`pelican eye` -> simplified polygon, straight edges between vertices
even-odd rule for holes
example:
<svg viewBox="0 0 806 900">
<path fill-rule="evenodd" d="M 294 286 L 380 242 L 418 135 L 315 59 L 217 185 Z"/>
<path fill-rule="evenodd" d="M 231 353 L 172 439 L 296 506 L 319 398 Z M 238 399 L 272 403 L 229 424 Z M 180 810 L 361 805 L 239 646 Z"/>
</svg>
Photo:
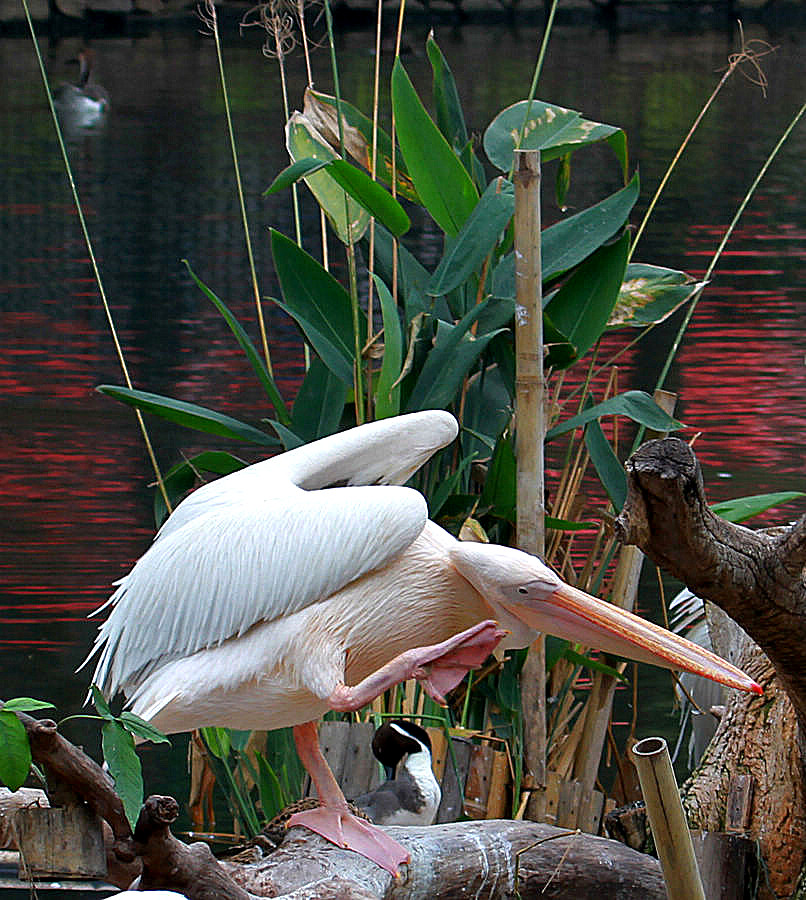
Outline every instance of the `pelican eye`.
<svg viewBox="0 0 806 900">
<path fill-rule="evenodd" d="M 518 592 L 521 594 L 528 594 L 529 592 L 527 588 L 522 586 L 518 588 Z"/>
</svg>

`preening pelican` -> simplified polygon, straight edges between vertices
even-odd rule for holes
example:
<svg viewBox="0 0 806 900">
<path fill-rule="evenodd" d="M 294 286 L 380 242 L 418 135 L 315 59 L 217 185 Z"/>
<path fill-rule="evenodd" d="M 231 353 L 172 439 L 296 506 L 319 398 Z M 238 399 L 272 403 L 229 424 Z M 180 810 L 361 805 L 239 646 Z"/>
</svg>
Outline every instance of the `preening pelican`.
<svg viewBox="0 0 806 900">
<path fill-rule="evenodd" d="M 326 710 L 355 711 L 398 682 L 413 677 L 438 701 L 495 648 L 525 647 L 541 630 L 640 661 L 693 671 L 742 690 L 761 692 L 759 686 L 731 664 L 667 631 L 570 586 L 535 557 L 508 547 L 459 541 L 428 519 L 425 500 L 417 491 L 401 486 L 435 451 L 455 440 L 457 421 L 446 411 L 424 411 L 361 426 L 265 460 L 199 488 L 179 505 L 109 600 L 113 610 L 100 628 L 93 653 L 100 654 L 93 679 L 108 698 L 123 690 L 133 711 L 169 734 L 212 725 L 254 730 L 293 726 L 297 750 L 315 784 L 322 806 L 293 815 L 289 825 L 303 824 L 337 844 L 353 848 L 394 873 L 409 853 L 383 832 L 353 817 L 318 745 L 316 722 Z"/>
</svg>

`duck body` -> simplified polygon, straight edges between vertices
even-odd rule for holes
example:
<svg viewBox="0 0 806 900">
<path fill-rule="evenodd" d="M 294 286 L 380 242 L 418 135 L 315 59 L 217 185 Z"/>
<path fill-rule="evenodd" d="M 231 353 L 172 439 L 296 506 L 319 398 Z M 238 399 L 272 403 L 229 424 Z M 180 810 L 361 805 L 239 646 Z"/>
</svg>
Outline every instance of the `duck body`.
<svg viewBox="0 0 806 900">
<path fill-rule="evenodd" d="M 106 90 L 92 80 L 92 66 L 93 58 L 91 50 L 82 50 L 78 56 L 80 70 L 77 84 L 66 83 L 59 86 L 53 93 L 54 104 L 61 120 L 68 128 L 79 129 L 91 128 L 103 121 L 109 109 L 110 99 Z"/>
<path fill-rule="evenodd" d="M 404 720 L 393 720 L 384 724 L 376 731 L 372 744 L 375 755 L 384 765 L 388 775 L 387 780 L 373 791 L 355 798 L 353 803 L 379 825 L 400 825 L 423 826 L 433 824 L 441 799 L 441 790 L 432 768 L 431 743 L 426 731 L 415 723 Z"/>
</svg>

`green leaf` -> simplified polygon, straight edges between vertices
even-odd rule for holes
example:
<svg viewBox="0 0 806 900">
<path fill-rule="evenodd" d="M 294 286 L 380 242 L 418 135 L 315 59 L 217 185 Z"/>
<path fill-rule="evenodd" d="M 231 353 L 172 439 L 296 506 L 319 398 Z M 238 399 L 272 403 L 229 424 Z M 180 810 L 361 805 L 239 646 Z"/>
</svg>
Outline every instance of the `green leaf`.
<svg viewBox="0 0 806 900">
<path fill-rule="evenodd" d="M 28 775 L 32 760 L 29 741 L 25 728 L 13 711 L 4 709 L 0 710 L 0 783 L 4 784 L 12 792 L 16 791 L 21 787 Z"/>
<path fill-rule="evenodd" d="M 174 465 L 163 477 L 163 483 L 173 508 L 177 505 L 186 493 L 194 487 L 199 476 L 203 472 L 226 475 L 245 467 L 246 463 L 230 453 L 223 451 L 205 451 Z M 161 525 L 168 513 L 161 490 L 155 490 L 154 495 L 154 515 L 157 526 Z"/>
<path fill-rule="evenodd" d="M 293 449 L 306 443 L 305 440 L 290 429 L 273 420 L 266 420 L 269 425 L 275 430 L 286 451 Z"/>
<path fill-rule="evenodd" d="M 667 414 L 653 399 L 649 394 L 641 391 L 628 391 L 587 409 L 552 428 L 546 433 L 546 442 L 605 415 L 625 415 L 634 421 L 656 431 L 670 431 L 685 427 L 682 423 Z"/>
<path fill-rule="evenodd" d="M 219 727 L 205 727 L 200 729 L 201 735 L 207 747 L 213 755 L 219 760 L 226 761 L 229 755 L 231 747 L 230 735 L 228 729 Z"/>
<path fill-rule="evenodd" d="M 259 776 L 257 783 L 261 807 L 265 818 L 269 819 L 281 811 L 286 804 L 286 799 L 277 775 L 263 755 L 258 751 L 255 755 L 258 766 Z"/>
<path fill-rule="evenodd" d="M 275 266 L 283 293 L 284 303 L 275 302 L 297 321 L 310 343 L 327 367 L 346 384 L 352 385 L 355 341 L 353 334 L 352 310 L 349 295 L 339 282 L 314 259 L 281 233 L 271 228 L 271 242 Z M 362 347 L 366 338 L 366 318 L 361 312 L 359 323 L 361 329 L 360 342 Z"/>
<path fill-rule="evenodd" d="M 305 176 L 311 174 L 328 165 L 326 161 L 312 157 L 305 157 L 288 166 L 279 173 L 268 188 L 264 191 L 263 196 L 268 196 L 279 192 L 289 187 Z"/>
<path fill-rule="evenodd" d="M 627 491 L 627 482 L 625 472 L 611 445 L 607 440 L 598 421 L 594 420 L 588 423 L 585 429 L 585 443 L 600 480 L 606 491 L 616 511 L 620 512 L 626 499 Z"/>
<path fill-rule="evenodd" d="M 711 511 L 730 522 L 739 523 L 760 514 L 773 507 L 784 504 L 801 497 L 806 496 L 803 492 L 793 491 L 754 495 L 724 501 L 714 504 L 710 507 Z"/>
<path fill-rule="evenodd" d="M 426 43 L 426 49 L 433 73 L 433 95 L 438 127 L 450 145 L 457 150 L 461 150 L 469 144 L 467 130 L 455 80 L 448 63 L 437 44 L 431 30 Z"/>
<path fill-rule="evenodd" d="M 194 404 L 147 392 L 109 385 L 100 385 L 97 390 L 129 405 L 189 428 L 227 438 L 246 441 L 264 446 L 276 446 L 276 439 L 252 426 L 231 417 Z"/>
<path fill-rule="evenodd" d="M 375 246 L 376 270 L 388 285 L 393 282 L 395 270 L 397 272 L 399 295 L 404 301 L 406 323 L 409 324 L 419 314 L 429 311 L 433 304 L 432 299 L 426 297 L 425 290 L 431 276 L 429 272 L 403 244 L 397 244 L 397 254 L 395 258 L 393 239 L 389 232 L 381 226 L 375 228 Z"/>
<path fill-rule="evenodd" d="M 628 185 L 596 204 L 545 229 L 541 235 L 541 251 L 542 275 L 544 283 L 580 263 L 604 243 L 617 234 L 624 225 L 638 197 L 640 186 L 637 172 Z"/>
<path fill-rule="evenodd" d="M 707 282 L 698 282 L 684 272 L 646 264 L 630 264 L 627 268 L 616 305 L 608 321 L 608 329 L 627 326 L 642 327 L 661 322 L 704 287 Z"/>
<path fill-rule="evenodd" d="M 571 153 L 561 156 L 557 172 L 555 182 L 555 197 L 558 207 L 564 209 L 565 202 L 568 190 L 570 186 L 571 172 Z"/>
<path fill-rule="evenodd" d="M 477 191 L 467 171 L 424 108 L 400 60 L 396 59 L 392 75 L 392 104 L 401 151 L 419 196 L 429 213 L 446 234 L 455 236 L 471 213 L 478 199 Z"/>
<path fill-rule="evenodd" d="M 126 710 L 121 713 L 117 720 L 130 732 L 135 736 L 154 743 L 165 743 L 170 744 L 168 737 L 153 725 L 130 711 Z"/>
<path fill-rule="evenodd" d="M 90 688 L 95 708 L 100 716 L 109 721 L 114 721 L 116 717 L 114 716 L 108 703 L 99 688 L 93 683 Z"/>
<path fill-rule="evenodd" d="M 570 662 L 588 669 L 608 675 L 618 680 L 626 680 L 624 675 L 614 668 L 598 660 L 592 658 L 586 654 L 581 654 L 568 646 L 561 655 Z"/>
<path fill-rule="evenodd" d="M 483 310 L 485 302 L 476 306 L 455 325 L 439 320 L 433 348 L 429 352 L 408 402 L 407 411 L 445 408 L 454 398 L 464 378 L 470 371 L 489 342 L 499 332 L 492 332 L 477 338 L 470 333 L 470 328 Z"/>
<path fill-rule="evenodd" d="M 449 293 L 467 280 L 480 266 L 493 249 L 514 213 L 514 186 L 504 178 L 498 177 L 491 182 L 456 237 L 449 242 L 445 254 L 433 274 L 426 289 L 429 295 L 436 296 Z"/>
<path fill-rule="evenodd" d="M 358 242 L 366 231 L 371 217 L 364 207 L 348 196 L 329 170 L 324 169 L 305 176 L 305 182 L 323 210 L 340 240 L 345 244 Z M 297 111 L 292 114 L 286 126 L 286 143 L 289 154 L 293 161 L 309 158 L 314 158 L 328 163 L 339 157 L 304 114 Z"/>
<path fill-rule="evenodd" d="M 545 521 L 546 528 L 561 531 L 578 531 L 594 529 L 599 527 L 597 522 L 593 521 L 574 521 L 546 516 Z"/>
<path fill-rule="evenodd" d="M 513 165 L 514 151 L 528 110 L 529 116 L 520 150 L 540 149 L 543 162 L 565 155 L 581 147 L 609 139 L 620 132 L 618 128 L 584 119 L 579 112 L 537 100 L 531 102 L 524 100 L 510 106 L 497 115 L 485 131 L 483 145 L 490 162 L 502 171 L 509 171 Z"/>
<path fill-rule="evenodd" d="M 371 215 L 387 228 L 395 236 L 400 237 L 408 231 L 411 225 L 409 217 L 398 201 L 389 194 L 387 190 L 367 174 L 341 159 L 336 159 L 327 165 L 327 171 L 344 190 Z"/>
<path fill-rule="evenodd" d="M 2 705 L 2 709 L 13 711 L 28 712 L 45 709 L 55 709 L 54 704 L 45 701 L 24 697 L 19 697 L 8 700 Z"/>
<path fill-rule="evenodd" d="M 293 408 L 293 424 L 294 434 L 302 438 L 306 443 L 335 433 L 338 429 L 344 409 L 346 397 L 346 389 L 344 383 L 331 372 L 320 359 L 313 358 L 299 390 Z"/>
<path fill-rule="evenodd" d="M 115 789 L 122 802 L 127 819 L 134 831 L 143 801 L 143 785 L 141 765 L 136 752 L 132 734 L 118 721 L 106 721 L 102 727 L 102 746 L 104 758 L 115 783 Z"/>
<path fill-rule="evenodd" d="M 285 404 L 273 378 L 265 364 L 262 357 L 241 325 L 226 305 L 196 275 L 187 260 L 183 260 L 191 277 L 196 284 L 217 308 L 227 323 L 245 354 L 265 391 L 280 420 L 286 425 L 291 421 Z"/>
<path fill-rule="evenodd" d="M 377 158 L 376 175 L 386 186 L 391 186 L 392 164 L 392 141 L 388 134 L 378 127 L 373 137 L 373 121 L 341 97 L 340 104 L 343 136 L 347 153 L 368 171 L 372 171 L 372 156 L 373 138 L 377 139 Z M 340 148 L 336 97 L 307 88 L 305 92 L 304 112 L 309 121 L 313 122 L 319 133 L 334 149 Z M 396 191 L 399 196 L 416 203 L 421 203 L 399 152 L 395 160 Z"/>
<path fill-rule="evenodd" d="M 582 357 L 604 332 L 609 318 L 617 299 L 626 267 L 630 241 L 626 231 L 616 243 L 601 247 L 578 267 L 556 293 L 546 307 L 546 312 L 555 326 L 576 348 L 578 358 Z"/>
<path fill-rule="evenodd" d="M 516 500 L 516 480 L 517 464 L 512 440 L 510 435 L 499 437 L 489 467 L 479 503 L 481 508 L 489 508 L 493 515 L 511 522 L 515 522 Z"/>
<path fill-rule="evenodd" d="M 384 327 L 383 360 L 375 391 L 375 406 L 376 418 L 380 419 L 398 415 L 400 409 L 400 385 L 395 383 L 400 376 L 403 359 L 403 339 L 396 305 L 391 293 L 386 285 L 377 274 L 372 274 L 380 302 Z"/>
</svg>

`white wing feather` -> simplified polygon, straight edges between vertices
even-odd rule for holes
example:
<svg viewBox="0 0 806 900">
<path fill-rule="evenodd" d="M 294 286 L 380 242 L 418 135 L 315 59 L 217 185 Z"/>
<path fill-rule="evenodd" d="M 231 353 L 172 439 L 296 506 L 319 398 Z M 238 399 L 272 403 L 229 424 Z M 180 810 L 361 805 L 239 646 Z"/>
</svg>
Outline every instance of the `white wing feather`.
<svg viewBox="0 0 806 900">
<path fill-rule="evenodd" d="M 453 440 L 458 430 L 455 419 L 447 412 L 430 410 L 371 423 L 321 440 L 248 467 L 198 489 L 179 505 L 131 572 L 119 581 L 109 602 L 113 611 L 101 627 L 90 657 L 100 654 L 93 680 L 109 697 L 121 688 L 134 686 L 163 663 L 241 635 L 258 622 L 270 621 L 321 600 L 392 559 L 418 536 L 428 516 L 425 501 L 416 491 L 399 487 L 343 487 L 321 490 L 330 485 L 402 484 L 439 448 Z"/>
<path fill-rule="evenodd" d="M 110 697 L 121 687 L 136 684 L 163 663 L 243 634 L 258 622 L 275 620 L 323 599 L 395 557 L 414 541 L 426 523 L 428 509 L 420 493 L 404 487 L 351 487 L 309 492 L 299 490 L 292 496 L 244 499 L 236 508 L 216 509 L 190 519 L 185 525 L 156 540 L 119 584 L 112 598 L 113 611 L 100 628 L 94 652 L 101 652 L 93 680 Z"/>
</svg>

